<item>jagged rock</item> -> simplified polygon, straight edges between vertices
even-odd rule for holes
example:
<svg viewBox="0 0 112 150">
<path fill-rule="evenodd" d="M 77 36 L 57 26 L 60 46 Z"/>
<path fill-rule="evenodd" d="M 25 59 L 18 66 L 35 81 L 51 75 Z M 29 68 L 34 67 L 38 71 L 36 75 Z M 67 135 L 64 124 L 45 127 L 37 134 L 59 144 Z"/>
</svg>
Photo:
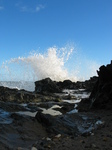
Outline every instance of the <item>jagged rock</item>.
<svg viewBox="0 0 112 150">
<path fill-rule="evenodd" d="M 104 66 L 104 65 L 99 68 L 99 71 L 97 71 L 99 78 L 98 76 L 98 81 L 96 83 L 90 96 L 90 99 L 92 104 L 92 108 L 96 108 L 111 109 L 112 107 L 112 60 L 110 65 L 109 63 L 107 66 Z"/>
<path fill-rule="evenodd" d="M 94 83 L 94 86 L 90 96 L 89 99 L 81 99 L 83 100 L 79 103 L 78 107 L 79 111 L 88 111 L 90 109 L 111 109 L 112 107 L 112 60 L 110 65 L 109 63 L 107 66 L 104 66 L 104 65 L 99 68 L 99 71 L 97 71 L 98 77 L 93 79 Z M 87 85 L 86 82 L 85 85 Z M 90 89 L 92 89 L 91 87 Z M 90 85 L 90 82 L 89 83 Z"/>
<path fill-rule="evenodd" d="M 84 112 L 88 111 L 91 107 L 91 102 L 89 98 L 85 98 L 83 99 L 82 99 L 80 103 L 78 105 L 78 111 L 80 112 Z"/>
<path fill-rule="evenodd" d="M 31 92 L 23 90 L 13 89 L 11 89 L 7 87 L 0 86 L 0 100 L 6 102 L 4 101 L 9 101 L 23 103 L 31 102 L 48 101 L 60 101 L 60 98 L 58 96 L 54 95 L 54 93 L 58 93 L 62 92 L 63 89 L 67 89 L 75 88 L 73 89 L 81 88 L 85 88 L 90 87 L 87 89 L 91 90 L 94 84 L 94 83 L 91 79 L 85 82 L 76 82 L 76 83 L 69 80 L 64 80 L 63 82 L 59 82 L 53 81 L 49 78 L 48 78 L 38 81 L 35 82 L 35 92 Z M 72 98 L 69 94 L 69 99 L 73 99 Z"/>
<path fill-rule="evenodd" d="M 48 93 L 58 93 L 62 92 L 63 89 L 87 89 L 88 91 L 92 91 L 92 90 L 94 86 L 96 81 L 97 81 L 97 77 L 93 77 L 91 78 L 89 79 L 91 80 L 73 82 L 70 80 L 66 80 L 62 81 L 64 82 L 60 81 L 59 82 L 53 81 L 49 78 L 43 79 L 39 81 L 36 81 L 35 84 L 35 93 L 39 93 L 43 94 Z"/>
<path fill-rule="evenodd" d="M 53 122 L 54 118 L 50 115 L 48 114 L 44 114 L 40 112 L 37 112 L 36 116 L 35 117 L 38 121 L 39 122 L 42 124 L 46 125 L 47 126 L 51 126 Z"/>
<path fill-rule="evenodd" d="M 26 91 L 25 90 L 11 89 L 7 87 L 0 86 L 0 101 L 4 101 L 5 102 L 9 101 L 22 103 L 23 102 L 38 101 L 38 99 L 40 96 L 32 92 Z"/>
<path fill-rule="evenodd" d="M 57 134 L 61 134 L 72 135 L 76 136 L 82 134 L 86 133 L 84 134 L 89 133 L 94 129 L 90 127 L 93 126 L 94 126 L 95 122 L 95 119 L 97 122 L 97 118 L 92 114 L 91 113 L 89 117 L 89 113 L 87 116 L 83 114 L 76 113 L 70 114 L 61 115 L 53 116 L 48 114 L 44 114 L 41 112 L 37 112 L 36 117 L 35 115 L 35 119 L 37 119 L 37 121 L 41 123 L 46 129 L 48 133 Z"/>
<path fill-rule="evenodd" d="M 51 80 L 50 78 L 48 78 L 38 81 L 35 82 L 35 93 L 57 93 L 61 92 L 61 89 L 57 86 L 56 82 Z"/>
<path fill-rule="evenodd" d="M 61 82 L 57 82 L 57 84 L 60 88 L 65 89 L 73 89 L 75 85 L 75 82 L 73 82 L 70 80 L 64 80 L 63 82 L 59 81 Z"/>
</svg>

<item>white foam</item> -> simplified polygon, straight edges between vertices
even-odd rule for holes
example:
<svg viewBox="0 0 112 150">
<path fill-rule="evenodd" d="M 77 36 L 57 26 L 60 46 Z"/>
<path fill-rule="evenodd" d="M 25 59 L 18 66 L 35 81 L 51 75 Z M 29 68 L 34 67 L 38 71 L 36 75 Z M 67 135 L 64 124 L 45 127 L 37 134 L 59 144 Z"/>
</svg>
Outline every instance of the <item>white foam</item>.
<svg viewBox="0 0 112 150">
<path fill-rule="evenodd" d="M 35 90 L 35 86 L 34 82 L 28 81 L 0 81 L 0 86 L 8 87 L 13 89 L 17 88 L 15 89 L 21 90 L 19 89 L 24 89 L 28 91 L 34 91 Z"/>
<path fill-rule="evenodd" d="M 73 47 L 70 48 L 67 53 L 65 48 L 57 49 L 56 47 L 52 47 L 47 50 L 47 53 L 42 54 L 40 53 L 34 52 L 36 53 L 31 53 L 28 57 L 24 57 L 12 58 L 11 60 L 7 61 L 3 64 L 5 70 L 5 74 L 10 75 L 10 80 L 24 80 L 29 81 L 33 80 L 34 81 L 43 79 L 49 77 L 53 80 L 58 81 L 63 81 L 63 80 L 72 78 L 75 80 L 77 79 L 75 75 L 74 76 L 70 76 L 70 75 L 68 72 L 66 67 L 64 66 L 66 62 L 69 58 L 69 57 L 73 50 Z"/>
<path fill-rule="evenodd" d="M 56 110 L 53 109 L 56 108 L 62 108 L 60 106 L 56 105 L 55 105 L 50 108 L 49 109 L 41 108 L 43 110 L 42 113 L 45 114 L 49 114 L 53 116 L 60 115 L 62 115 L 62 113 Z"/>
<path fill-rule="evenodd" d="M 59 48 L 58 47 L 54 47 L 48 48 L 46 52 L 44 53 L 40 52 L 40 50 L 35 52 L 30 53 L 27 57 L 24 57 L 12 58 L 9 60 L 3 63 L 1 67 L 0 68 L 1 73 L 0 76 L 0 81 L 31 81 L 35 82 L 35 81 L 43 79 L 49 77 L 53 80 L 58 81 L 62 81 L 66 79 L 71 79 L 69 80 L 75 81 L 83 79 L 85 80 L 87 78 L 86 74 L 89 77 L 95 75 L 97 68 L 98 70 L 98 65 L 93 62 L 88 61 L 86 60 L 84 64 L 84 59 L 78 59 L 77 54 L 77 50 L 74 46 L 68 45 L 67 46 Z M 81 70 L 82 67 L 83 68 L 82 71 Z M 85 74 L 84 72 L 85 70 Z"/>
</svg>

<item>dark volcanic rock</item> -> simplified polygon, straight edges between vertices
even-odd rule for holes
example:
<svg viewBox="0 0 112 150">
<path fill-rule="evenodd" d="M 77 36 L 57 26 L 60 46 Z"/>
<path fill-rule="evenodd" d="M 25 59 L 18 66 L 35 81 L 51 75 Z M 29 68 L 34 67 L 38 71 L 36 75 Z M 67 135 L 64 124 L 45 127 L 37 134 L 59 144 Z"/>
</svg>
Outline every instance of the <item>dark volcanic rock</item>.
<svg viewBox="0 0 112 150">
<path fill-rule="evenodd" d="M 39 122 L 44 125 L 49 126 L 51 126 L 53 123 L 55 118 L 48 114 L 46 114 L 44 115 L 43 113 L 39 112 L 38 111 L 35 117 L 38 121 Z"/>
<path fill-rule="evenodd" d="M 73 82 L 70 80 L 64 80 L 63 82 L 59 81 L 61 82 L 57 82 L 57 85 L 62 89 L 73 89 L 75 85 L 75 82 Z"/>
<path fill-rule="evenodd" d="M 4 101 L 5 102 L 9 101 L 22 103 L 25 102 L 25 103 L 28 102 L 35 101 L 39 101 L 40 95 L 36 94 L 32 92 L 24 91 L 26 90 L 11 89 L 7 87 L 0 86 L 0 101 Z"/>
<path fill-rule="evenodd" d="M 91 92 L 93 89 L 95 85 L 98 80 L 98 77 L 94 76 L 90 78 L 90 79 L 85 81 L 84 84 L 84 88 L 87 90 Z"/>
<path fill-rule="evenodd" d="M 91 107 L 91 103 L 92 104 L 89 98 L 86 98 L 82 99 L 80 103 L 78 105 L 78 110 L 79 112 L 83 112 L 84 110 L 84 112 L 88 111 Z"/>
<path fill-rule="evenodd" d="M 57 85 L 62 89 L 85 89 L 89 91 L 92 91 L 93 88 L 98 78 L 99 77 L 93 76 L 95 77 L 91 77 L 89 80 L 83 81 L 72 82 L 71 80 L 65 80 L 62 82 L 57 82 Z"/>
<path fill-rule="evenodd" d="M 83 100 L 79 103 L 78 107 L 79 111 L 88 111 L 90 109 L 111 109 L 112 107 L 112 60 L 110 65 L 109 63 L 107 66 L 104 66 L 104 65 L 99 68 L 99 71 L 97 71 L 98 75 L 96 82 L 95 80 L 92 81 L 95 81 L 94 87 L 89 98 L 87 99 L 81 99 Z M 85 85 L 87 85 L 86 82 Z M 89 84 L 90 86 L 90 81 Z"/>
<path fill-rule="evenodd" d="M 39 81 L 36 81 L 35 84 L 35 93 L 57 93 L 61 92 L 61 88 L 60 90 L 59 86 L 57 86 L 56 82 L 51 80 L 50 78 L 45 78 L 47 79 L 43 79 Z"/>
<path fill-rule="evenodd" d="M 49 78 L 43 79 L 39 81 L 36 81 L 35 84 L 35 93 L 39 93 L 43 94 L 48 93 L 58 93 L 62 92 L 63 89 L 87 89 L 88 91 L 92 91 L 93 88 L 97 80 L 97 77 L 93 77 L 91 78 L 89 79 L 91 80 L 73 82 L 70 80 L 66 80 L 62 81 L 64 82 L 60 81 L 59 82 L 53 81 Z"/>
<path fill-rule="evenodd" d="M 104 66 L 104 65 L 99 68 L 99 71 L 97 71 L 99 77 L 97 83 L 96 83 L 92 92 L 90 96 L 90 99 L 92 103 L 92 108 L 98 108 L 111 109 L 112 107 L 112 60 L 110 65 Z"/>
<path fill-rule="evenodd" d="M 80 113 L 67 114 L 63 115 L 56 116 L 52 116 L 48 114 L 44 114 L 40 112 L 37 112 L 36 116 L 35 117 L 39 123 L 43 125 L 47 130 L 48 133 L 57 134 L 63 134 L 75 136 L 80 135 L 86 134 L 90 134 L 91 131 L 97 127 L 94 126 L 97 120 L 97 117 L 91 113 L 90 114 Z"/>
</svg>

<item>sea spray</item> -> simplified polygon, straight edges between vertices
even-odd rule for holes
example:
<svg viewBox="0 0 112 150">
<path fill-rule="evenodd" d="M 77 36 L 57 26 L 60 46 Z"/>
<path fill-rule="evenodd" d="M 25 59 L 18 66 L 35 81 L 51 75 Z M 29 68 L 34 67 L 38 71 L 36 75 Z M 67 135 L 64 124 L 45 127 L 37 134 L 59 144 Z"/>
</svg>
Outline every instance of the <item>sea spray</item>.
<svg viewBox="0 0 112 150">
<path fill-rule="evenodd" d="M 35 90 L 35 86 L 34 82 L 30 81 L 0 81 L 0 86 L 8 87 L 14 89 L 19 89 L 17 90 L 24 89 L 28 91 L 34 91 Z"/>
<path fill-rule="evenodd" d="M 43 79 L 49 77 L 53 80 L 58 81 L 62 81 L 66 79 L 69 79 L 73 81 L 89 79 L 91 76 L 96 75 L 96 71 L 99 67 L 99 65 L 93 61 L 91 61 L 88 59 L 84 59 L 84 56 L 81 56 L 81 55 L 74 46 L 67 45 L 67 46 L 59 48 L 55 46 L 53 47 L 48 48 L 46 52 L 44 53 L 36 51 L 32 52 L 26 57 L 11 58 L 11 59 L 3 63 L 0 72 L 1 70 L 0 80 L 3 81 L 19 81 L 22 85 L 19 84 L 19 87 L 15 85 L 14 84 L 14 88 L 15 86 L 19 88 L 25 88 L 29 86 L 30 85 L 27 86 L 25 81 L 32 81 L 32 83 L 36 82 L 35 81 Z M 33 86 L 28 90 L 34 89 L 34 83 Z M 13 84 L 9 84 L 11 85 L 12 88 L 13 86 Z"/>
<path fill-rule="evenodd" d="M 31 54 L 27 57 L 23 57 L 13 58 L 5 63 L 4 64 L 4 70 L 6 67 L 6 71 L 10 76 L 10 80 L 17 80 L 34 81 L 43 79 L 49 77 L 53 80 L 60 81 L 62 81 L 66 79 L 70 79 L 71 77 L 67 70 L 66 66 L 65 68 L 65 63 L 68 61 L 69 57 L 72 52 L 74 48 L 70 48 L 68 52 L 66 50 L 68 49 L 64 48 L 59 49 L 56 47 L 52 47 L 47 50 L 47 51 L 48 52 L 43 54 L 34 52 L 36 53 Z M 76 80 L 76 78 L 74 75 L 74 80 Z"/>
</svg>

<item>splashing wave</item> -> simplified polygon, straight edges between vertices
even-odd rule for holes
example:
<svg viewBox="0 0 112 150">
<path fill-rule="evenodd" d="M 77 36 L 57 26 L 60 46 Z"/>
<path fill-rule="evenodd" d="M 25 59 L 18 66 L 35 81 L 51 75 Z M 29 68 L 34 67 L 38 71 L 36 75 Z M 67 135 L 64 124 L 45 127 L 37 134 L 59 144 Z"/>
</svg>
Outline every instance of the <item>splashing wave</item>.
<svg viewBox="0 0 112 150">
<path fill-rule="evenodd" d="M 66 46 L 61 48 L 53 47 L 47 49 L 47 53 L 41 54 L 43 53 L 33 52 L 28 55 L 30 56 L 24 57 L 13 58 L 8 61 L 4 62 L 2 66 L 2 71 L 1 80 L 18 81 L 22 80 L 23 81 L 35 81 L 40 80 L 44 78 L 50 77 L 53 80 L 58 81 L 62 81 L 66 79 L 71 79 L 69 80 L 75 81 L 83 79 L 85 79 L 88 77 L 95 75 L 96 69 L 97 68 L 98 70 L 98 65 L 95 63 L 91 61 L 91 62 L 86 60 L 85 63 L 86 66 L 84 66 L 84 60 L 82 59 L 77 60 L 77 51 L 75 47 L 71 46 Z M 83 70 L 82 68 L 83 65 Z"/>
</svg>

